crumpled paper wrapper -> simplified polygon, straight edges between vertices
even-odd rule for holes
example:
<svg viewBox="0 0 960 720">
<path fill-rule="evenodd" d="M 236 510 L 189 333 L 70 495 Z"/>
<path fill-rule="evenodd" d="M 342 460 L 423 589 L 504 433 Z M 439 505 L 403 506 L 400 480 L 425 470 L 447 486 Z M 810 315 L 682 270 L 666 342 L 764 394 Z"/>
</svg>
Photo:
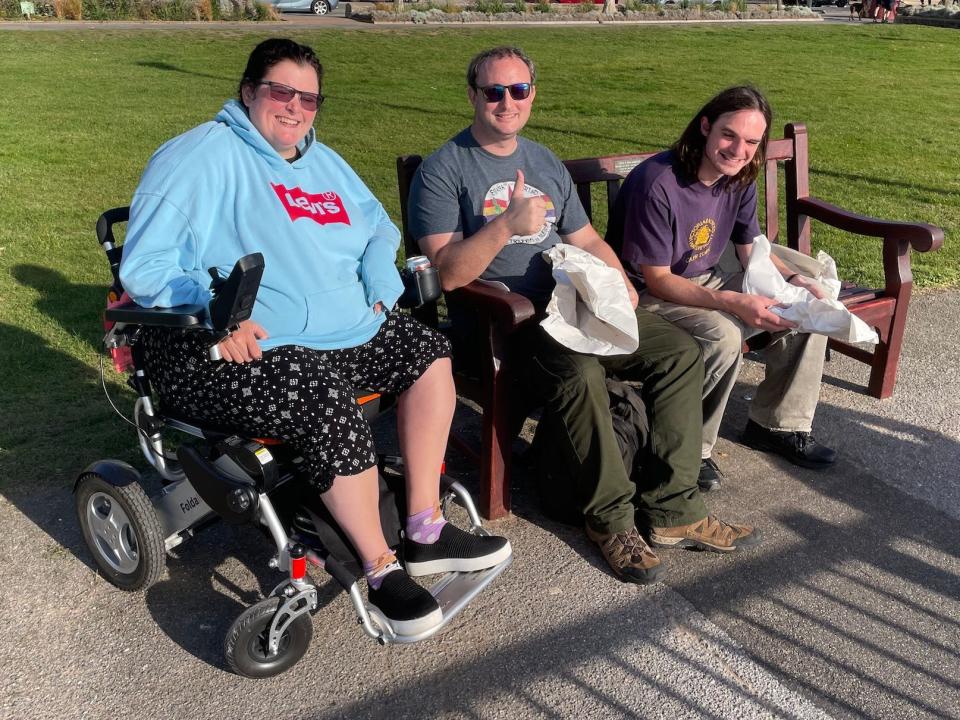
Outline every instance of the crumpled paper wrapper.
<svg viewBox="0 0 960 720">
<path fill-rule="evenodd" d="M 806 289 L 787 283 L 770 258 L 771 246 L 765 235 L 760 235 L 755 238 L 743 282 L 743 292 L 773 298 L 785 307 L 771 307 L 770 311 L 798 325 L 796 331 L 822 334 L 849 343 L 878 343 L 879 339 L 877 333 L 863 321 L 854 315 L 837 299 L 841 285 L 838 279 L 835 261 L 823 251 L 818 252 L 817 260 L 823 270 L 814 278 L 828 293 L 828 298 L 818 299 Z"/>
<path fill-rule="evenodd" d="M 540 324 L 549 335 L 564 346 L 580 353 L 607 356 L 633 353 L 639 346 L 638 324 L 621 273 L 585 251 L 572 245 L 560 243 L 542 253 L 544 257 L 551 265 L 556 287 L 546 309 L 546 317 Z"/>
</svg>

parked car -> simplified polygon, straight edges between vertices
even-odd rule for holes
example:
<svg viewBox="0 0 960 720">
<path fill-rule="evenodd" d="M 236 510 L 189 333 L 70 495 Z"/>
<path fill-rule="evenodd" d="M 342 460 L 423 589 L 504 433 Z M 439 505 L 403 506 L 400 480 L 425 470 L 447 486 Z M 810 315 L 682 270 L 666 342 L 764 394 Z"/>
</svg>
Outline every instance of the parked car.
<svg viewBox="0 0 960 720">
<path fill-rule="evenodd" d="M 339 0 L 268 0 L 273 6 L 282 11 L 308 12 L 320 16 L 328 14 L 339 5 Z"/>
<path fill-rule="evenodd" d="M 847 4 L 848 0 L 783 0 L 783 4 L 786 6 L 793 5 L 799 5 L 814 8 L 812 7 L 832 6 L 843 7 Z"/>
</svg>

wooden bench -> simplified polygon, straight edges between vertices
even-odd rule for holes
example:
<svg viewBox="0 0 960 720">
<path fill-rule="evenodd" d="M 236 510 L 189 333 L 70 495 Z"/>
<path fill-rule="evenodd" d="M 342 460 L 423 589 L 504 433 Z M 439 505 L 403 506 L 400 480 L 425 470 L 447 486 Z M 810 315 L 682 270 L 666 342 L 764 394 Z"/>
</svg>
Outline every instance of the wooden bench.
<svg viewBox="0 0 960 720">
<path fill-rule="evenodd" d="M 783 138 L 769 140 L 764 173 L 764 230 L 771 243 L 782 243 L 810 255 L 811 219 L 856 235 L 878 238 L 877 250 L 883 257 L 884 287 L 867 289 L 845 282 L 839 298 L 851 311 L 877 330 L 881 340 L 872 352 L 831 338 L 827 347 L 871 366 L 866 392 L 875 397 L 886 398 L 893 393 L 912 284 L 910 251 L 928 252 L 938 249 L 943 243 L 943 230 L 930 224 L 879 220 L 853 213 L 810 196 L 807 131 L 803 123 L 786 124 Z M 520 426 L 510 412 L 510 374 L 503 355 L 512 332 L 536 320 L 531 302 L 520 296 L 475 282 L 446 295 L 451 299 L 476 309 L 484 326 L 484 347 L 479 378 L 456 377 L 458 393 L 478 403 L 484 413 L 480 451 L 467 449 L 479 460 L 481 490 L 479 498 L 482 514 L 491 519 L 510 512 L 510 446 Z M 593 221 L 595 187 L 598 202 L 604 201 L 609 216 L 622 181 L 633 168 L 656 152 L 565 160 L 587 214 Z M 405 246 L 408 255 L 421 252 L 407 230 L 408 218 L 407 198 L 411 179 L 422 158 L 406 155 L 397 162 Z M 785 236 L 781 232 L 778 193 L 781 166 L 785 191 Z M 419 318 L 436 327 L 436 308 L 428 308 Z M 464 443 L 454 440 L 463 449 Z"/>
</svg>

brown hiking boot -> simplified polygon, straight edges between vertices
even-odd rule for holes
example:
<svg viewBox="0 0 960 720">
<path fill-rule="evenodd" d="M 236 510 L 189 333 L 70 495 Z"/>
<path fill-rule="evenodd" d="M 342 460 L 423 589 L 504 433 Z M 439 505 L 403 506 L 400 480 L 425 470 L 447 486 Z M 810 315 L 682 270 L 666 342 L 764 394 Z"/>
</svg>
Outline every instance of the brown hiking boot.
<svg viewBox="0 0 960 720">
<path fill-rule="evenodd" d="M 751 526 L 733 524 L 725 522 L 714 516 L 709 515 L 703 519 L 687 525 L 665 528 L 651 527 L 650 532 L 651 544 L 657 547 L 681 548 L 685 547 L 696 548 L 724 553 L 759 544 L 761 537 L 760 531 Z"/>
<path fill-rule="evenodd" d="M 647 584 L 655 581 L 660 571 L 661 562 L 649 547 L 635 527 L 628 530 L 612 534 L 599 534 L 586 525 L 586 533 L 589 539 L 598 544 L 604 557 L 619 579 L 625 582 Z"/>
</svg>

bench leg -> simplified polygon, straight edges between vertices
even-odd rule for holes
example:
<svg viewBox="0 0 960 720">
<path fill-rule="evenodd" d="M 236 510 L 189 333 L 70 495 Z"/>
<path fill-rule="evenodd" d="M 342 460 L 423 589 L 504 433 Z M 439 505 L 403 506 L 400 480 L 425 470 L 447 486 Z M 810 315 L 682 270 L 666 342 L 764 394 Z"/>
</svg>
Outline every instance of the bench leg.
<svg viewBox="0 0 960 720">
<path fill-rule="evenodd" d="M 483 407 L 482 430 L 482 443 L 480 463 L 480 512 L 486 519 L 493 520 L 509 514 L 511 505 L 510 470 L 509 454 L 511 450 L 512 440 L 509 404 L 506 389 L 509 384 L 501 373 L 497 372 L 493 377 L 487 400 Z"/>
<path fill-rule="evenodd" d="M 895 385 L 902 342 L 902 334 L 891 338 L 889 343 L 882 342 L 877 345 L 874 351 L 867 391 L 870 395 L 879 399 L 885 399 L 891 396 Z"/>
<path fill-rule="evenodd" d="M 496 422 L 487 422 L 485 413 L 483 424 L 483 448 L 481 452 L 480 475 L 480 512 L 487 520 L 494 520 L 509 514 L 511 505 L 509 464 L 505 452 L 509 445 L 509 438 L 498 437 Z"/>
<path fill-rule="evenodd" d="M 905 286 L 901 288 L 886 334 L 880 331 L 880 341 L 874 351 L 868 388 L 868 393 L 879 399 L 886 399 L 892 395 L 896 380 L 899 361 L 903 342 L 910 292 L 910 286 Z"/>
</svg>

